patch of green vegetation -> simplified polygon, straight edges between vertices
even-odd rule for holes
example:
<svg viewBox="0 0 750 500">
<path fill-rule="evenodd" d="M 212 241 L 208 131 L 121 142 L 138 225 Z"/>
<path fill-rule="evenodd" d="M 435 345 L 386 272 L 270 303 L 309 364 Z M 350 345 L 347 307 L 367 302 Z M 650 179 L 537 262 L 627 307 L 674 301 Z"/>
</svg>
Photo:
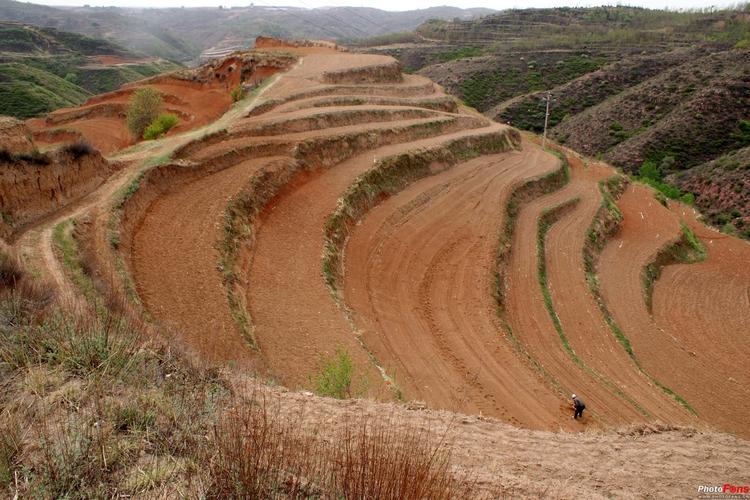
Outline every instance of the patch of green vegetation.
<svg viewBox="0 0 750 500">
<path fill-rule="evenodd" d="M 135 138 L 142 138 L 148 126 L 154 122 L 161 113 L 163 106 L 163 96 L 158 90 L 152 87 L 143 87 L 137 89 L 132 95 L 129 100 L 126 115 L 126 121 L 128 129 Z"/>
<path fill-rule="evenodd" d="M 461 47 L 451 51 L 443 52 L 437 55 L 437 60 L 441 62 L 446 62 L 454 60 L 467 58 L 476 57 L 483 55 L 485 51 L 480 47 L 469 46 L 465 47 Z"/>
<path fill-rule="evenodd" d="M 644 131 L 648 127 L 641 127 L 636 129 L 630 130 L 626 130 L 621 123 L 617 122 L 613 122 L 609 128 L 609 133 L 613 140 L 612 146 L 616 145 L 629 139 L 639 134 Z"/>
<path fill-rule="evenodd" d="M 24 53 L 34 51 L 43 40 L 39 35 L 32 31 L 21 27 L 0 27 L 0 51 L 7 52 L 17 52 Z"/>
<path fill-rule="evenodd" d="M 244 87 L 241 85 L 236 86 L 231 92 L 231 97 L 233 102 L 237 102 L 245 98 L 246 97 L 246 93 Z"/>
<path fill-rule="evenodd" d="M 29 118 L 61 108 L 79 105 L 95 94 L 109 92 L 117 89 L 123 84 L 179 68 L 176 64 L 165 61 L 120 65 L 108 67 L 87 67 L 90 62 L 87 58 L 74 54 L 61 54 L 59 55 L 25 55 L 11 58 L 11 62 L 0 64 L 0 113 L 21 118 Z"/>
<path fill-rule="evenodd" d="M 162 113 L 143 131 L 143 138 L 147 140 L 153 140 L 158 138 L 167 133 L 171 129 L 179 123 L 179 120 L 177 116 L 171 113 Z"/>
<path fill-rule="evenodd" d="M 690 204 L 694 203 L 694 195 L 691 193 L 684 193 L 677 187 L 663 181 L 662 172 L 658 165 L 653 160 L 647 160 L 642 165 L 639 171 L 639 175 L 635 179 L 652 187 L 665 198 L 682 201 L 683 203 Z M 666 201 L 657 195 L 657 199 L 666 206 Z"/>
<path fill-rule="evenodd" d="M 93 94 L 106 93 L 117 89 L 123 84 L 153 76 L 178 69 L 180 66 L 168 61 L 161 61 L 101 67 L 95 67 L 89 66 L 90 62 L 87 58 L 76 55 L 64 56 L 31 56 L 20 58 L 19 62 L 50 73 L 65 79 Z"/>
<path fill-rule="evenodd" d="M 314 392 L 319 395 L 341 399 L 346 399 L 354 397 L 357 393 L 354 387 L 354 364 L 348 352 L 343 347 L 338 347 L 333 356 L 323 359 L 319 373 L 314 377 Z"/>
<path fill-rule="evenodd" d="M 460 94 L 469 105 L 483 112 L 495 105 L 516 96 L 551 88 L 574 79 L 597 69 L 606 63 L 607 59 L 599 57 L 569 56 L 554 63 L 539 65 L 532 61 L 522 68 L 515 66 L 507 67 L 503 66 L 490 71 L 482 71 L 467 75 L 459 84 Z M 532 109 L 523 111 L 533 113 L 534 117 L 525 117 L 521 114 L 513 118 L 523 121 L 536 121 L 541 112 L 542 124 L 545 111 L 542 105 L 540 109 Z M 551 110 L 551 127 L 561 121 L 565 113 L 564 108 L 557 110 Z"/>
<path fill-rule="evenodd" d="M 72 234 L 76 226 L 76 220 L 67 220 L 56 225 L 53 230 L 53 242 L 57 251 L 59 254 L 66 273 L 71 281 L 75 286 L 84 296 L 91 305 L 96 304 L 98 300 L 95 288 L 92 280 L 85 270 L 80 258 L 80 254 L 78 246 Z"/>
</svg>

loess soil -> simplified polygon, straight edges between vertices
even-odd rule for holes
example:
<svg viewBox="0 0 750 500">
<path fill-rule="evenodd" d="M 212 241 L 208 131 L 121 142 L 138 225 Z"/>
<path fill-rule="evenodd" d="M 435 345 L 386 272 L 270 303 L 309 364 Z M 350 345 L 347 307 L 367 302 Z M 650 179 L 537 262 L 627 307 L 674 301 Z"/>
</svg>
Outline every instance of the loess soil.
<svg viewBox="0 0 750 500">
<path fill-rule="evenodd" d="M 349 53 L 332 46 L 289 44 L 279 48 L 296 52 L 297 62 L 234 106 L 214 98 L 228 89 L 155 81 L 174 96 L 169 106 L 205 107 L 194 120 L 208 125 L 119 152 L 120 168 L 93 187 L 80 183 L 88 195 L 65 201 L 22 230 L 11 246 L 70 302 L 83 300 L 52 247 L 52 228 L 71 217 L 85 222 L 86 231 L 75 232 L 88 259 L 86 271 L 102 287 L 126 294 L 129 314 L 149 319 L 152 333 L 211 368 L 223 368 L 238 391 L 259 383 L 285 413 L 301 415 L 319 429 L 356 415 L 373 415 L 451 435 L 457 468 L 491 490 L 497 488 L 511 496 L 686 496 L 700 484 L 747 481 L 750 346 L 744 333 L 750 330 L 750 244 L 703 226 L 690 206 L 658 203 L 651 188 L 634 182 L 620 194 L 615 169 L 558 145 L 544 151 L 535 138 L 450 101 L 440 86 L 419 75 L 393 76 L 393 58 Z M 644 273 L 657 256 L 687 233 L 707 249 L 705 261 L 664 265 L 652 287 L 652 309 L 647 306 Z M 341 402 L 312 397 L 325 362 L 343 351 L 353 363 L 347 393 L 363 399 Z M 587 403 L 583 419 L 574 421 L 568 399 L 574 391 Z M 103 125 L 83 133 L 120 149 Z M 126 101 L 128 89 L 88 104 Z M 216 63 L 205 72 L 230 66 Z M 269 380 L 286 388 L 262 385 Z"/>
</svg>

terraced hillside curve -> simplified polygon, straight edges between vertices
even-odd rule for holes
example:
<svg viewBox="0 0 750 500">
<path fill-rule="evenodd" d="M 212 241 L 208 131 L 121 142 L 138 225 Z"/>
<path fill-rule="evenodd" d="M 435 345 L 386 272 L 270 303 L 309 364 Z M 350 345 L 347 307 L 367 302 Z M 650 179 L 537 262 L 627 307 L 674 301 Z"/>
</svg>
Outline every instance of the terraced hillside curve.
<svg viewBox="0 0 750 500">
<path fill-rule="evenodd" d="M 131 295 L 133 310 L 149 315 L 155 331 L 210 365 L 231 367 L 277 381 L 292 389 L 311 389 L 324 359 L 343 349 L 353 362 L 352 393 L 380 400 L 423 401 L 428 407 L 494 418 L 521 427 L 542 430 L 610 429 L 629 424 L 712 427 L 749 437 L 745 371 L 750 355 L 743 333 L 750 327 L 750 276 L 736 269 L 750 257 L 749 245 L 700 226 L 683 205 L 662 206 L 639 184 L 624 191 L 610 166 L 584 159 L 568 150 L 546 151 L 513 128 L 492 121 L 446 96 L 441 88 L 420 75 L 401 75 L 391 57 L 349 53 L 329 47 L 306 46 L 296 62 L 208 127 L 169 137 L 121 154 L 127 164 L 69 213 L 93 227 L 85 244 L 100 282 L 110 276 Z M 707 250 L 704 262 L 667 264 L 654 282 L 644 285 L 649 265 L 684 232 Z M 65 271 L 49 248 L 49 221 L 17 238 L 37 266 L 57 269 L 56 281 L 65 287 Z M 583 420 L 572 421 L 568 401 L 572 391 L 582 396 L 589 406 Z"/>
</svg>

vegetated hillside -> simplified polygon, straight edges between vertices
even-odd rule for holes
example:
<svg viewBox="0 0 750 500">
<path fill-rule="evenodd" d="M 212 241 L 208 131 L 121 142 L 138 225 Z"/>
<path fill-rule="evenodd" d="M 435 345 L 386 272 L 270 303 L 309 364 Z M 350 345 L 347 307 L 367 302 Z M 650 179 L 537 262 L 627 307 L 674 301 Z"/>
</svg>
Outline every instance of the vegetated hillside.
<svg viewBox="0 0 750 500">
<path fill-rule="evenodd" d="M 659 55 L 631 57 L 551 90 L 554 97 L 550 118 L 550 135 L 554 139 L 588 155 L 597 155 L 633 174 L 638 174 L 646 161 L 655 166 L 657 178 L 681 179 L 675 172 L 691 168 L 691 181 L 677 183 L 682 191 L 693 194 L 699 207 L 706 211 L 709 220 L 729 230 L 728 222 L 732 222 L 741 235 L 750 236 L 744 216 L 748 202 L 740 196 L 716 196 L 711 183 L 694 181 L 708 176 L 700 171 L 705 163 L 750 144 L 750 50 L 741 48 L 720 50 L 714 46 L 678 50 Z M 543 91 L 509 100 L 489 112 L 494 119 L 541 132 L 544 118 Z M 742 191 L 743 177 L 750 179 L 748 171 L 740 169 L 731 174 L 735 184 L 726 188 Z M 710 163 L 704 167 L 718 173 L 717 164 Z M 680 196 L 679 192 L 665 189 L 667 196 Z M 652 77 L 654 66 L 661 69 Z"/>
<path fill-rule="evenodd" d="M 11 22 L 0 22 L 0 114 L 24 118 L 33 117 L 60 108 L 78 105 L 93 95 L 117 89 L 122 84 L 175 69 L 179 66 L 171 62 L 140 56 L 108 41 L 56 30 Z"/>
<path fill-rule="evenodd" d="M 435 7 L 427 9 L 399 12 L 389 12 L 373 8 L 339 7 L 308 9 L 293 7 L 256 6 L 229 8 L 198 8 L 138 9 L 107 7 L 94 7 L 56 8 L 7 0 L 0 0 L 0 19 L 8 19 L 110 39 L 129 49 L 175 61 L 187 62 L 196 60 L 207 49 L 233 47 L 248 48 L 256 36 L 262 35 L 292 38 L 354 39 L 398 31 L 412 30 L 430 18 L 463 19 L 490 13 L 491 9 L 462 9 L 451 7 Z"/>
<path fill-rule="evenodd" d="M 622 91 L 600 103 L 562 120 L 551 132 L 551 136 L 588 155 L 602 154 L 607 160 L 632 172 L 636 172 L 646 159 L 659 163 L 667 156 L 672 157 L 673 169 L 685 169 L 750 143 L 750 135 L 740 129 L 741 119 L 746 118 L 750 104 L 750 49 L 735 49 L 696 57 L 683 64 L 662 72 L 656 76 Z M 554 92 L 562 103 L 569 99 L 568 94 Z"/>
<path fill-rule="evenodd" d="M 750 147 L 746 147 L 724 155 L 714 160 L 671 175 L 668 180 L 685 192 L 701 193 L 695 200 L 696 205 L 710 222 L 728 233 L 736 233 L 750 239 Z"/>
<path fill-rule="evenodd" d="M 431 20 L 420 26 L 415 33 L 418 43 L 370 49 L 384 51 L 400 59 L 407 68 L 430 77 L 477 109 L 483 112 L 515 96 L 560 85 L 627 56 L 656 54 L 709 41 L 729 46 L 747 38 L 750 15 L 742 11 L 725 11 L 702 13 L 671 12 L 631 7 L 597 7 L 511 10 L 469 21 L 451 21 Z M 659 62 L 645 60 L 643 66 L 656 63 L 658 71 Z"/>
<path fill-rule="evenodd" d="M 429 21 L 417 29 L 412 42 L 366 49 L 397 56 L 408 66 L 433 79 L 487 115 L 520 128 L 541 132 L 544 125 L 546 92 L 551 91 L 553 98 L 549 120 L 551 137 L 583 153 L 598 156 L 636 175 L 646 160 L 655 165 L 652 182 L 664 184 L 662 179 L 674 172 L 702 164 L 748 144 L 750 76 L 750 9 L 743 7 L 718 11 L 674 12 L 627 7 L 513 10 L 471 21 Z M 684 193 L 663 186 L 666 196 L 680 196 Z M 742 212 L 743 207 L 737 205 L 720 213 Z M 702 196 L 701 189 L 683 199 Z"/>
</svg>

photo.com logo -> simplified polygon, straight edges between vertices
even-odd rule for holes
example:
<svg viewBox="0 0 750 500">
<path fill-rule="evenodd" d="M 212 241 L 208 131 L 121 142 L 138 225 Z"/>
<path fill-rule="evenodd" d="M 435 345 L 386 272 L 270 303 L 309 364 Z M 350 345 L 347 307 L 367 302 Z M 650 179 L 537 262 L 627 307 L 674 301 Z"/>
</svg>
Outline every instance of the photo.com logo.
<svg viewBox="0 0 750 500">
<path fill-rule="evenodd" d="M 698 498 L 705 499 L 713 498 L 728 499 L 750 499 L 750 486 L 746 485 L 742 485 L 740 486 L 727 483 L 719 486 L 711 485 L 699 485 L 697 488 Z"/>
</svg>

